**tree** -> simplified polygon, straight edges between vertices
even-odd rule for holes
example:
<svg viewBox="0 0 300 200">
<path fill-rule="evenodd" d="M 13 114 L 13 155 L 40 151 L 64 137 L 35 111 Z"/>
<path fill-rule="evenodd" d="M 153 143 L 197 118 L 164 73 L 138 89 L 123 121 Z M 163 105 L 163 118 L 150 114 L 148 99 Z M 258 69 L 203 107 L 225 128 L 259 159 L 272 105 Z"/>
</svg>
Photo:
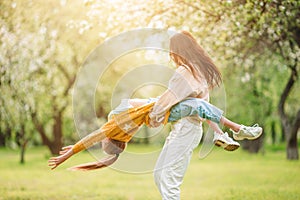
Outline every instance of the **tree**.
<svg viewBox="0 0 300 200">
<path fill-rule="evenodd" d="M 7 121 L 16 122 L 9 125 L 12 129 L 19 127 L 16 131 L 20 138 L 25 138 L 26 132 L 30 135 L 36 131 L 40 134 L 43 144 L 49 147 L 50 152 L 57 155 L 63 144 L 63 131 L 66 130 L 73 133 L 72 127 L 66 128 L 64 121 L 72 116 L 70 112 L 66 114 L 67 107 L 70 109 L 70 92 L 75 80 L 76 71 L 79 67 L 81 55 L 77 54 L 78 48 L 84 52 L 85 48 L 79 48 L 76 44 L 70 43 L 65 39 L 69 37 L 59 33 L 67 33 L 68 28 L 66 26 L 68 18 L 64 20 L 59 16 L 55 18 L 51 13 L 67 11 L 63 6 L 52 5 L 52 1 L 48 5 L 29 3 L 19 1 L 9 2 L 1 2 L 1 8 L 6 12 L 1 12 L 2 16 L 1 23 L 2 41 L 1 52 L 1 88 L 3 100 L 2 103 L 6 108 L 7 117 Z M 34 130 L 26 129 L 27 123 L 29 127 L 35 127 Z M 26 137 L 24 144 L 27 144 L 30 138 Z M 46 8 L 53 12 L 47 13 Z"/>
<path fill-rule="evenodd" d="M 236 47 L 239 52 L 244 52 L 243 56 L 248 58 L 252 55 L 264 54 L 273 60 L 275 55 L 276 55 L 275 59 L 280 60 L 280 64 L 285 66 L 272 66 L 278 68 L 287 68 L 290 72 L 289 78 L 284 88 L 281 93 L 278 105 L 278 111 L 286 138 L 287 142 L 287 159 L 299 159 L 298 150 L 297 135 L 300 125 L 300 108 L 295 107 L 296 112 L 292 111 L 293 110 L 288 111 L 284 108 L 289 104 L 288 98 L 291 94 L 293 88 L 299 80 L 299 61 L 298 63 L 300 48 L 300 29 L 299 25 L 300 7 L 300 3 L 297 1 L 258 1 L 253 0 L 249 1 L 244 1 L 233 3 L 233 5 L 229 7 L 230 12 L 228 14 L 235 16 L 230 19 L 234 29 L 239 30 L 231 36 L 240 38 L 240 41 Z M 255 56 L 257 60 L 264 59 L 265 63 L 268 59 L 264 56 Z"/>
</svg>

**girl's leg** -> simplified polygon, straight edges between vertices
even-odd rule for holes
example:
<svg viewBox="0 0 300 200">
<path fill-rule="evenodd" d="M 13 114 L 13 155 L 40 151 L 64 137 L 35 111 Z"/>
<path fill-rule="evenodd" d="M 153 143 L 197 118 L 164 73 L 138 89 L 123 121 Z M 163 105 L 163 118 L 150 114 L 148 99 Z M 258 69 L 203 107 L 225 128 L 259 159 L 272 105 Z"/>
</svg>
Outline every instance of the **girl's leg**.
<svg viewBox="0 0 300 200">
<path fill-rule="evenodd" d="M 233 133 L 233 138 L 236 140 L 242 140 L 247 139 L 252 140 L 256 139 L 262 134 L 263 130 L 263 129 L 256 124 L 252 126 L 247 126 L 240 124 L 238 124 L 222 116 L 220 120 L 220 123 L 229 128 Z"/>
<path fill-rule="evenodd" d="M 241 125 L 234 122 L 228 119 L 223 116 L 222 116 L 220 120 L 220 123 L 236 132 L 238 132 L 240 130 L 241 126 Z"/>
<path fill-rule="evenodd" d="M 223 130 L 219 127 L 219 125 L 215 123 L 208 120 L 206 121 L 208 124 L 216 134 L 224 134 Z"/>
<path fill-rule="evenodd" d="M 206 121 L 209 125 L 214 131 L 214 137 L 213 141 L 217 147 L 218 146 L 219 146 L 223 148 L 228 151 L 233 151 L 239 148 L 240 144 L 237 142 L 233 140 L 229 137 L 227 133 L 225 133 L 220 129 L 219 125 L 214 122 L 208 120 Z"/>
<path fill-rule="evenodd" d="M 252 140 L 258 138 L 262 133 L 262 128 L 256 124 L 253 126 L 245 126 L 241 124 L 238 124 L 226 118 L 222 114 L 224 113 L 220 109 L 205 101 L 202 99 L 195 98 L 191 99 L 186 99 L 174 106 L 172 108 L 170 112 L 169 121 L 175 121 L 183 117 L 188 116 L 197 115 L 202 118 L 209 120 L 218 124 L 222 124 L 230 129 L 233 133 L 234 139 L 239 140 L 247 139 Z M 221 133 L 219 128 L 216 126 L 214 130 L 218 133 Z"/>
<path fill-rule="evenodd" d="M 205 119 L 215 122 L 219 124 L 223 113 L 223 111 L 204 100 L 202 99 L 196 98 L 192 98 L 190 99 L 186 99 L 173 106 L 170 111 L 170 114 L 168 120 L 169 122 L 176 121 L 184 117 L 189 116 L 197 115 L 202 118 Z"/>
</svg>

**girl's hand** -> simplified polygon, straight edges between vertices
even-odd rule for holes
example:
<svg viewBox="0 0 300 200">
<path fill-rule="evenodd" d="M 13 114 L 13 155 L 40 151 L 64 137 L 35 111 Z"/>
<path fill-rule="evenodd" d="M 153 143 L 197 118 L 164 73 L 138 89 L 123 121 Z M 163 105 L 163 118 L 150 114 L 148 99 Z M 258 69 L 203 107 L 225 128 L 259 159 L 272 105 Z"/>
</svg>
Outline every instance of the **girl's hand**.
<svg viewBox="0 0 300 200">
<path fill-rule="evenodd" d="M 69 146 L 63 147 L 61 151 L 60 152 L 60 156 L 50 158 L 48 161 L 48 166 L 50 166 L 52 171 L 54 169 L 58 166 L 73 155 L 74 153 L 72 149 L 73 146 L 71 145 Z"/>
<path fill-rule="evenodd" d="M 64 154 L 68 151 L 73 148 L 73 145 L 71 145 L 63 147 L 61 151 L 60 150 L 59 155 L 63 155 Z"/>
</svg>

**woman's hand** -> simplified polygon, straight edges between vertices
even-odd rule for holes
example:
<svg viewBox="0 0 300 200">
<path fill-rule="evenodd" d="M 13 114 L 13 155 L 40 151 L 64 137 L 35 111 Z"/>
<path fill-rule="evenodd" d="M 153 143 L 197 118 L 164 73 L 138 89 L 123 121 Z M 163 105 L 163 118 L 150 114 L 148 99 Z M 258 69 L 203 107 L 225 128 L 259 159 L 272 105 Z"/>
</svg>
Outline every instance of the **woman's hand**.
<svg viewBox="0 0 300 200">
<path fill-rule="evenodd" d="M 156 115 L 155 117 L 152 113 L 152 110 L 149 114 L 149 127 L 154 128 L 158 127 L 163 123 L 156 120 Z M 163 121 L 162 119 L 161 121 Z"/>
<path fill-rule="evenodd" d="M 60 154 L 60 156 L 50 158 L 48 161 L 48 166 L 52 167 L 51 168 L 51 170 L 55 169 L 56 167 L 72 156 L 74 153 L 72 149 L 73 145 L 68 146 L 64 147 L 63 147 L 61 151 L 59 152 Z"/>
<path fill-rule="evenodd" d="M 161 124 L 161 123 L 154 120 L 150 120 L 150 123 L 149 124 L 151 128 L 155 128 L 160 126 Z"/>
</svg>

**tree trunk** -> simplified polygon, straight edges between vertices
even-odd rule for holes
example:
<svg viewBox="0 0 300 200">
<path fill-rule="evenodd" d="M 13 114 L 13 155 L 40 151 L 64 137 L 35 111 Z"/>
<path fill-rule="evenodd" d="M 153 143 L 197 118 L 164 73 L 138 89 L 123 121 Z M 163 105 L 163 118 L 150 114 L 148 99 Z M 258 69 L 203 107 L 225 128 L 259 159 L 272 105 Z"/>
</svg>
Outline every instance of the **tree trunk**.
<svg viewBox="0 0 300 200">
<path fill-rule="evenodd" d="M 296 69 L 291 67 L 292 71 L 289 79 L 287 84 L 286 85 L 282 94 L 281 95 L 280 100 L 278 106 L 278 110 L 281 121 L 284 131 L 287 143 L 287 150 L 286 148 L 287 159 L 292 160 L 298 160 L 299 158 L 298 154 L 297 135 L 298 130 L 300 126 L 300 109 L 298 112 L 295 118 L 292 122 L 289 119 L 289 118 L 285 112 L 284 106 L 286 102 L 288 96 L 294 84 L 297 79 L 297 73 Z"/>
<path fill-rule="evenodd" d="M 48 136 L 47 137 L 45 129 L 43 125 L 44 124 L 41 124 L 37 118 L 36 112 L 35 114 L 34 111 L 31 115 L 33 122 L 42 139 L 43 144 L 47 146 L 52 154 L 54 155 L 58 155 L 63 145 L 62 137 L 63 137 L 62 123 L 63 123 L 62 117 L 63 109 L 62 109 L 59 111 L 57 111 L 55 105 L 53 110 L 54 116 L 54 123 L 52 129 L 53 140 L 50 140 Z"/>
<path fill-rule="evenodd" d="M 246 150 L 251 153 L 258 153 L 263 146 L 264 140 L 264 134 L 258 138 L 254 140 L 247 140 L 241 141 L 242 148 L 245 150 Z"/>
<path fill-rule="evenodd" d="M 284 127 L 282 123 L 281 124 L 281 142 L 285 142 L 286 139 L 285 134 Z"/>
<path fill-rule="evenodd" d="M 292 124 L 293 126 L 290 128 L 289 133 L 290 133 L 288 138 L 287 145 L 287 158 L 290 160 L 298 160 L 299 158 L 298 146 L 297 135 L 300 125 L 300 109 L 299 109 L 295 119 Z"/>
<path fill-rule="evenodd" d="M 55 120 L 53 127 L 53 131 L 54 139 L 50 148 L 51 149 L 51 153 L 57 155 L 61 149 L 63 145 L 63 141 L 62 140 L 63 136 L 62 129 L 62 117 L 61 113 L 58 113 L 54 118 L 54 122 Z"/>
<path fill-rule="evenodd" d="M 6 146 L 6 142 L 11 138 L 11 133 L 12 135 L 11 131 L 12 132 L 10 127 L 8 126 L 7 125 L 4 129 L 4 131 L 2 128 L 0 135 L 0 146 L 6 147 L 4 146 Z"/>
<path fill-rule="evenodd" d="M 26 138 L 25 131 L 25 126 L 24 123 L 21 127 L 20 134 L 19 142 L 21 150 L 20 153 L 20 162 L 21 164 L 25 164 L 25 153 L 28 141 L 30 141 Z"/>
<path fill-rule="evenodd" d="M 287 142 L 287 159 L 292 160 L 298 160 L 299 158 L 298 146 L 297 142 L 297 138 L 293 138 L 291 137 Z"/>
<path fill-rule="evenodd" d="M 272 142 L 273 146 L 276 142 L 276 136 L 275 125 L 275 121 L 272 121 L 271 126 L 271 130 Z"/>
<path fill-rule="evenodd" d="M 6 145 L 5 146 L 6 141 L 5 143 L 6 138 L 5 137 L 5 133 L 0 132 L 0 147 L 5 147 Z M 1 130 L 0 129 L 0 131 L 1 131 Z"/>
<path fill-rule="evenodd" d="M 25 164 L 25 153 L 28 142 L 28 139 L 24 139 L 26 140 L 22 143 L 21 147 L 20 158 L 20 162 L 21 164 Z"/>
</svg>

